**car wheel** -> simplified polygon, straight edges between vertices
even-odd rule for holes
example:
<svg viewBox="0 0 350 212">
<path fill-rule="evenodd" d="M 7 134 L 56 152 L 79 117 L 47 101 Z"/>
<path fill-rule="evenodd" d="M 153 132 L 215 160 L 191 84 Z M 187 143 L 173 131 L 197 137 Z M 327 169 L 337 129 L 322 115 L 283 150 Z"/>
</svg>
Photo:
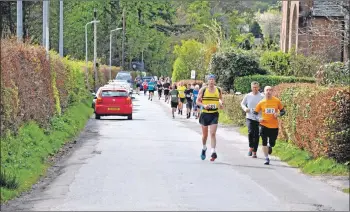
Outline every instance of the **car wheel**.
<svg viewBox="0 0 350 212">
<path fill-rule="evenodd" d="M 101 116 L 96 114 L 95 115 L 95 119 L 101 119 Z"/>
<path fill-rule="evenodd" d="M 131 114 L 129 115 L 128 116 L 128 120 L 132 120 L 132 114 Z"/>
</svg>

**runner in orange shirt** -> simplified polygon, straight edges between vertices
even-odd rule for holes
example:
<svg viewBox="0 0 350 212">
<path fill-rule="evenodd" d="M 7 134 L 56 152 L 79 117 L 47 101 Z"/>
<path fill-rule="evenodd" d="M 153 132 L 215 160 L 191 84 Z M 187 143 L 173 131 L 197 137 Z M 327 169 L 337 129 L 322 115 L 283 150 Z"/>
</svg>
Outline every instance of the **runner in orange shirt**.
<svg viewBox="0 0 350 212">
<path fill-rule="evenodd" d="M 278 136 L 278 117 L 284 115 L 285 111 L 283 106 L 280 100 L 272 95 L 272 86 L 267 86 L 264 88 L 265 98 L 258 103 L 253 114 L 257 115 L 262 110 L 262 116 L 259 121 L 260 123 L 260 136 L 262 137 L 263 149 L 262 147 L 266 160 L 264 164 L 269 166 L 270 160 L 268 155 L 272 153 L 272 149 L 275 145 L 276 140 Z M 269 147 L 267 145 L 269 139 Z"/>
</svg>

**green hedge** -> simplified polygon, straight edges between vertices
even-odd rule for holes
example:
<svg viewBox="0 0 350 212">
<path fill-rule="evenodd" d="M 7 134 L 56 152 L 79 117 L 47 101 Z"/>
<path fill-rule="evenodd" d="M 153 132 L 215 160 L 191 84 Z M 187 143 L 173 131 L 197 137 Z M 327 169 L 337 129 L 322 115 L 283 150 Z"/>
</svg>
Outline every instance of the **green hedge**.
<svg viewBox="0 0 350 212">
<path fill-rule="evenodd" d="M 302 77 L 291 77 L 283 76 L 263 75 L 251 75 L 253 76 L 248 76 L 240 77 L 236 78 L 234 85 L 234 90 L 238 92 L 245 93 L 249 93 L 251 90 L 251 81 L 255 81 L 259 82 L 260 86 L 261 90 L 262 89 L 266 86 L 275 86 L 282 83 L 298 83 L 296 82 L 303 83 L 315 83 L 315 79 L 314 78 Z"/>
</svg>

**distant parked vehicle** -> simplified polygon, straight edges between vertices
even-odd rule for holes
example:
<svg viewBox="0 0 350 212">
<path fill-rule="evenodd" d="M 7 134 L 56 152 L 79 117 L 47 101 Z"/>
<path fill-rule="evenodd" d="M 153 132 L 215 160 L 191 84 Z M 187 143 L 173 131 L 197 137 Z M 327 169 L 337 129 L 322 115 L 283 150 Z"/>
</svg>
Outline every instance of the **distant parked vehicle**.
<svg viewBox="0 0 350 212">
<path fill-rule="evenodd" d="M 132 99 L 129 94 L 128 90 L 119 88 L 111 87 L 105 87 L 101 89 L 101 91 L 97 94 L 97 98 L 95 108 L 95 118 L 100 120 L 102 116 L 127 116 L 129 120 L 131 120 L 133 111 Z"/>
</svg>

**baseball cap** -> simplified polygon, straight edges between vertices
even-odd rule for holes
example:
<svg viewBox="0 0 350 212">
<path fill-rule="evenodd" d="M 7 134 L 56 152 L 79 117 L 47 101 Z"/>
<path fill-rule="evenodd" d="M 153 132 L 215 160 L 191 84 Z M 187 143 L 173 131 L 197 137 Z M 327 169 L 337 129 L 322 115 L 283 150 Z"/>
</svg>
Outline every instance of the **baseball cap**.
<svg viewBox="0 0 350 212">
<path fill-rule="evenodd" d="M 208 79 L 215 79 L 216 78 L 214 74 L 209 74 L 208 77 Z"/>
</svg>

